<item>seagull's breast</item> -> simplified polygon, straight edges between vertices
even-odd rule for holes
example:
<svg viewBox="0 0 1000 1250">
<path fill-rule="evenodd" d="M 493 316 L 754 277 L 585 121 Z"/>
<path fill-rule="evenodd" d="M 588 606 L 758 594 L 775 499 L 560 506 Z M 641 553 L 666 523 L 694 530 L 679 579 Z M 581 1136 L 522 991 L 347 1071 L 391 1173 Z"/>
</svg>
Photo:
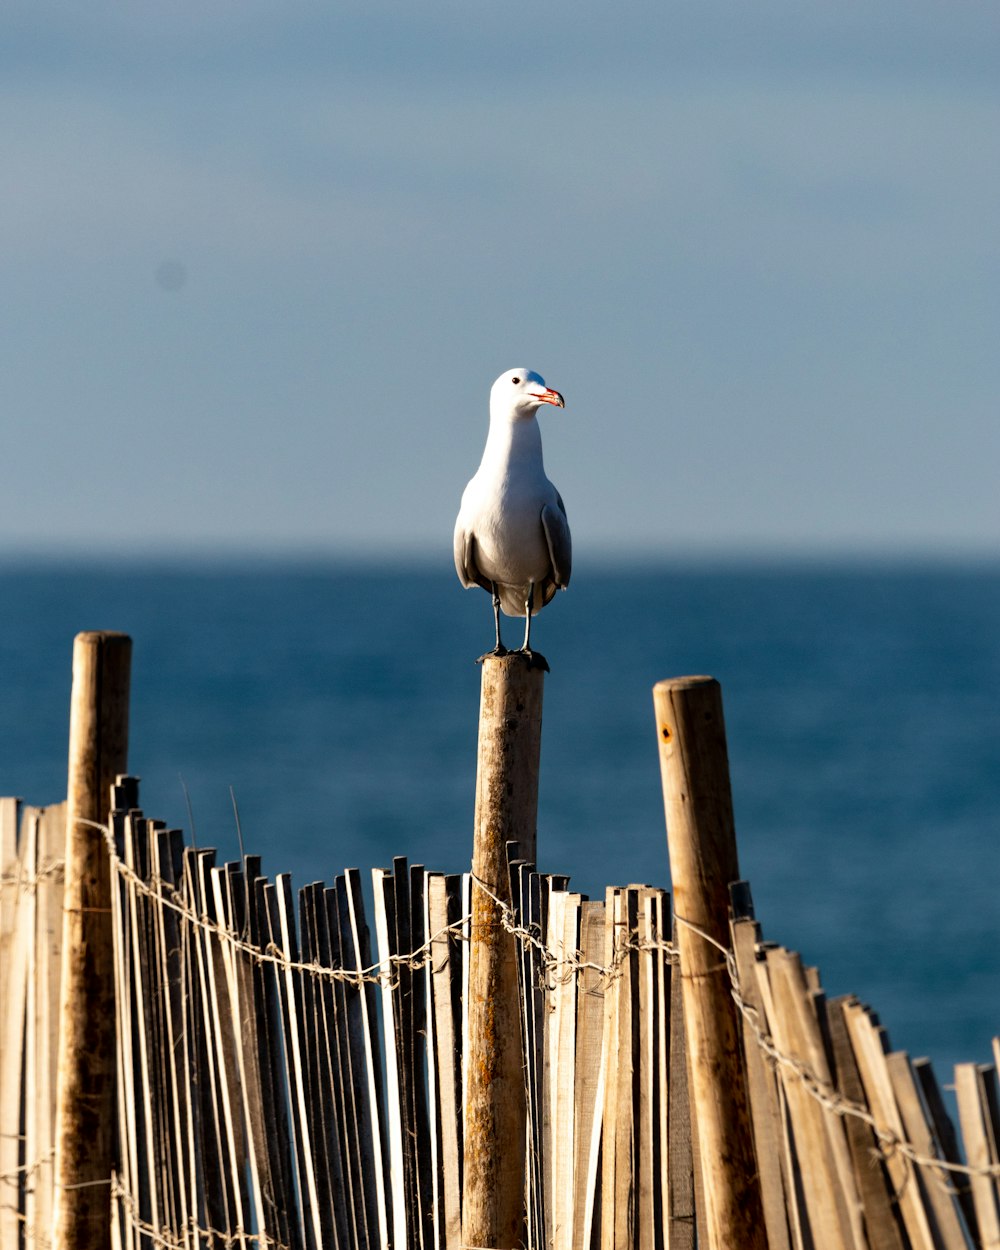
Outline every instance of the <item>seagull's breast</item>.
<svg viewBox="0 0 1000 1250">
<path fill-rule="evenodd" d="M 541 583 L 552 576 L 551 561 L 541 520 L 541 512 L 546 503 L 555 503 L 556 491 L 543 472 L 493 473 L 481 469 L 469 484 L 463 497 L 462 512 L 467 526 L 475 535 L 479 569 L 489 580 L 512 586 L 526 586 L 528 582 Z"/>
</svg>

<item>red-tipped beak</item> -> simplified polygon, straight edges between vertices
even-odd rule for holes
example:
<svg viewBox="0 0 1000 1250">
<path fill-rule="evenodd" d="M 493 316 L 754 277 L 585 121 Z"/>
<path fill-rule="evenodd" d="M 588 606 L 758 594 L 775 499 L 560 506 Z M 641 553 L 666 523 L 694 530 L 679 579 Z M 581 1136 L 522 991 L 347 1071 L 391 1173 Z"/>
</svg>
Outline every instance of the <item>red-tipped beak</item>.
<svg viewBox="0 0 1000 1250">
<path fill-rule="evenodd" d="M 564 408 L 565 404 L 563 396 L 557 391 L 547 388 L 536 395 L 540 403 L 545 403 Z"/>
</svg>

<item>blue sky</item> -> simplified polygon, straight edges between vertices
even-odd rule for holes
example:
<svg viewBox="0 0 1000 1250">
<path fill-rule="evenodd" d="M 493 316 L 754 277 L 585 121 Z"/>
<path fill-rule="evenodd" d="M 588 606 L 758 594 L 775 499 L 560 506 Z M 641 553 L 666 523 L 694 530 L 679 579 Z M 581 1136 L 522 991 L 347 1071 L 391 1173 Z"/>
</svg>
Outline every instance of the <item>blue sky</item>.
<svg viewBox="0 0 1000 1250">
<path fill-rule="evenodd" d="M 1000 526 L 1000 9 L 992 3 L 624 3 L 312 3 L 33 3 L 10 0 L 0 47 L 2 429 L 0 552 L 426 551 L 448 557 L 457 501 L 483 450 L 489 384 L 507 367 L 532 366 L 566 395 L 567 410 L 542 413 L 547 468 L 567 502 L 578 558 L 590 552 L 995 552 Z"/>
</svg>

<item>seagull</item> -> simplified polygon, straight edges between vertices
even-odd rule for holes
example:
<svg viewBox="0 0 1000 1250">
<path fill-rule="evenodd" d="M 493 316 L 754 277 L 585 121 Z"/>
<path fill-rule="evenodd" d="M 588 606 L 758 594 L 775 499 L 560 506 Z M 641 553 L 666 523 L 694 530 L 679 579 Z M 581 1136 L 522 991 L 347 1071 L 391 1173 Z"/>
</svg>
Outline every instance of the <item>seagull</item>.
<svg viewBox="0 0 1000 1250">
<path fill-rule="evenodd" d="M 463 494 L 454 534 L 454 557 L 457 574 L 464 588 L 479 586 L 492 594 L 497 643 L 491 655 L 509 654 L 501 642 L 500 611 L 511 617 L 526 617 L 524 641 L 519 651 L 543 667 L 547 667 L 542 656 L 534 656 L 530 649 L 531 617 L 549 603 L 557 589 L 567 589 L 571 572 L 571 540 L 564 502 L 544 471 L 541 437 L 535 414 L 542 405 L 565 406 L 562 394 L 547 387 L 540 374 L 520 367 L 501 374 L 490 391 L 490 427 L 481 463 Z"/>
</svg>

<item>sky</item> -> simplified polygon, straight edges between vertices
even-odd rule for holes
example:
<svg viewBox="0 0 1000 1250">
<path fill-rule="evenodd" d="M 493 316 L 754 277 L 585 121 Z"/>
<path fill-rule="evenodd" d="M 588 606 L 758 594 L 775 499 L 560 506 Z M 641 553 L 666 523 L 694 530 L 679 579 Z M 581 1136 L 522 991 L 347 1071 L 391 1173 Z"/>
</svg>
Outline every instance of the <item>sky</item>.
<svg viewBox="0 0 1000 1250">
<path fill-rule="evenodd" d="M 994 0 L 632 2 L 418 0 L 183 0 L 78 4 L 6 0 L 0 44 L 0 431 L 0 554 L 427 553 L 448 560 L 460 493 L 482 455 L 490 383 L 508 367 L 533 367 L 566 396 L 566 410 L 541 413 L 547 468 L 568 506 L 576 556 L 753 552 L 995 555 L 1000 521 L 1000 10 Z"/>
</svg>

